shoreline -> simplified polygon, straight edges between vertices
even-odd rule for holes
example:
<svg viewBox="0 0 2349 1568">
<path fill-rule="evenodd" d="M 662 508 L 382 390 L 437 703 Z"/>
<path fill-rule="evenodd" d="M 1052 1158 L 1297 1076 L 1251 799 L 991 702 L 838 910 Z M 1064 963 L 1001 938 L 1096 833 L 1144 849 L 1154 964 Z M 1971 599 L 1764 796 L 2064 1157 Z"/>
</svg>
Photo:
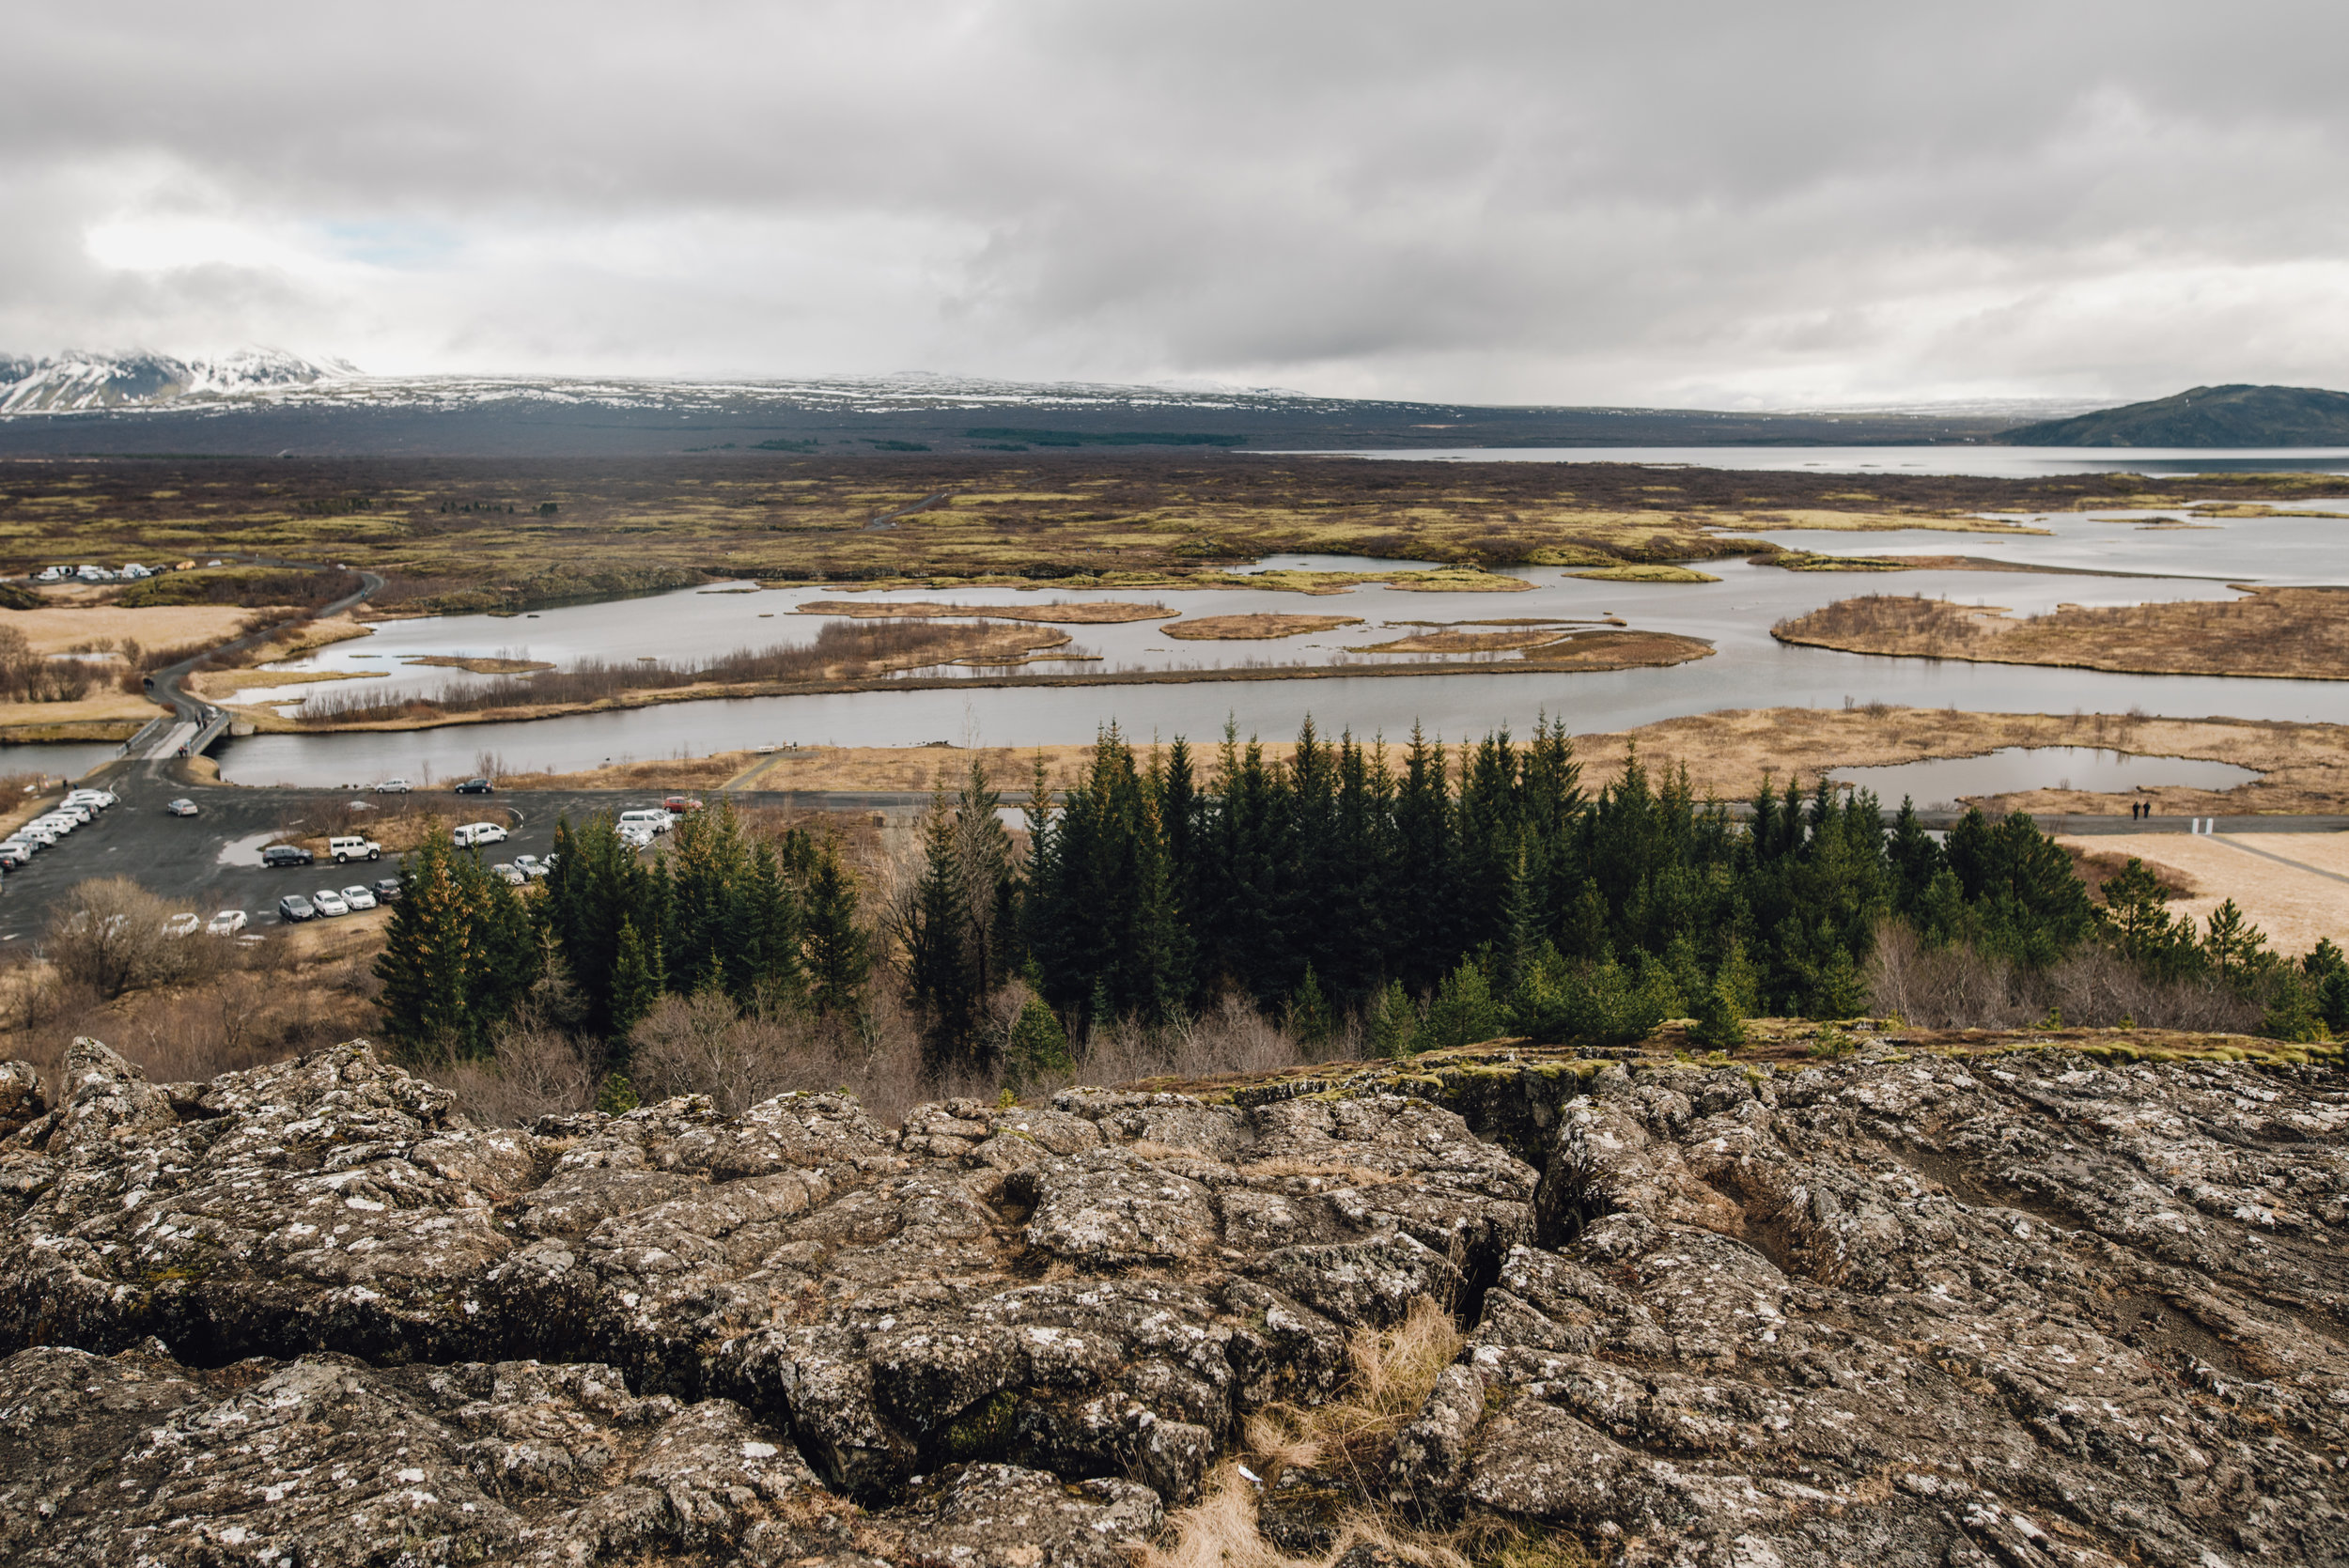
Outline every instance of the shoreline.
<svg viewBox="0 0 2349 1568">
<path fill-rule="evenodd" d="M 875 676 L 826 681 L 661 689 L 579 704 L 554 704 L 358 723 L 308 724 L 261 709 L 229 707 L 238 722 L 253 723 L 256 733 L 306 735 L 406 732 L 487 723 L 521 722 L 687 702 L 740 700 L 765 697 L 849 694 L 874 691 L 976 690 L 1016 687 L 1086 687 L 1455 675 L 1606 673 L 1624 669 L 1669 667 L 1714 656 L 1711 643 L 1679 634 L 1610 630 L 1585 636 L 1585 645 L 1605 642 L 1598 657 L 1526 659 L 1486 662 L 1433 661 L 1352 666 L 1243 667 L 1195 671 L 1084 672 L 969 678 Z M 1643 643 L 1675 657 L 1608 658 L 1604 650 Z"/>
</svg>

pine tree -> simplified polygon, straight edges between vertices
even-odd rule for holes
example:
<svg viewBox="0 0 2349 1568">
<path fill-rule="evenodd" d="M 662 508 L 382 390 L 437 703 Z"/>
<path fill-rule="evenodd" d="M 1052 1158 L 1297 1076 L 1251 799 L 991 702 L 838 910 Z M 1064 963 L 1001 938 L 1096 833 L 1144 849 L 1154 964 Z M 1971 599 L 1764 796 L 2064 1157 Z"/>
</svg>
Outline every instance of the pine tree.
<svg viewBox="0 0 2349 1568">
<path fill-rule="evenodd" d="M 663 965 L 657 937 L 649 941 L 642 937 L 632 920 L 622 920 L 609 992 L 609 1035 L 615 1047 L 614 1055 L 625 1060 L 625 1044 L 637 1023 L 651 1011 L 664 987 Z"/>
<path fill-rule="evenodd" d="M 1289 998 L 1284 1010 L 1284 1023 L 1289 1032 L 1301 1046 L 1313 1047 L 1326 1043 L 1335 1032 L 1334 1017 L 1313 968 L 1309 963 L 1299 985 Z"/>
<path fill-rule="evenodd" d="M 1378 995 L 1370 1016 L 1369 1030 L 1372 1055 L 1380 1058 L 1396 1058 L 1408 1053 L 1420 1026 L 1420 1015 L 1399 981 L 1390 983 Z"/>
<path fill-rule="evenodd" d="M 1027 999 L 1012 1028 L 1005 1048 L 1006 1076 L 1015 1086 L 1030 1085 L 1073 1069 L 1073 1060 L 1066 1035 L 1054 1013 L 1037 997 Z"/>
<path fill-rule="evenodd" d="M 803 956 L 810 987 L 810 999 L 821 1012 L 853 1016 L 861 1011 L 871 963 L 869 938 L 858 921 L 858 894 L 855 876 L 842 860 L 838 840 L 827 837 L 815 850 L 803 900 L 804 917 Z"/>
</svg>

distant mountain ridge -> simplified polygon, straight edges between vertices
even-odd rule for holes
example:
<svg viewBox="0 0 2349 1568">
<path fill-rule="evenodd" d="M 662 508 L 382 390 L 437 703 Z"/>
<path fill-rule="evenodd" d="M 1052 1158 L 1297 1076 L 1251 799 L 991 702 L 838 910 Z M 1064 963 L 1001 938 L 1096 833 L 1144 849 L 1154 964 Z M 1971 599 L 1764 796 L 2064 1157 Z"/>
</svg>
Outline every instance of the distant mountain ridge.
<svg viewBox="0 0 2349 1568">
<path fill-rule="evenodd" d="M 120 352 L 69 351 L 50 359 L 0 355 L 0 413 L 70 412 L 241 396 L 355 377 L 355 368 L 340 361 L 319 362 L 273 349 L 252 348 L 215 357 L 187 359 L 142 350 Z"/>
<path fill-rule="evenodd" d="M 2013 445 L 2079 447 L 2206 448 L 2349 447 L 2349 393 L 2315 388 L 2232 384 L 2197 387 L 2168 397 L 2027 425 L 2001 432 L 1995 440 Z"/>
<path fill-rule="evenodd" d="M 50 361 L 0 356 L 0 456 L 263 455 L 638 456 L 656 453 L 1181 449 L 1216 451 L 1903 444 L 1985 442 L 2025 411 L 1970 408 L 1763 412 L 1625 407 L 1500 406 L 1330 397 L 1264 387 L 1015 381 L 923 373 L 765 379 L 480 375 L 366 376 L 342 364 L 257 349 L 205 362 L 151 354 L 68 354 Z"/>
</svg>

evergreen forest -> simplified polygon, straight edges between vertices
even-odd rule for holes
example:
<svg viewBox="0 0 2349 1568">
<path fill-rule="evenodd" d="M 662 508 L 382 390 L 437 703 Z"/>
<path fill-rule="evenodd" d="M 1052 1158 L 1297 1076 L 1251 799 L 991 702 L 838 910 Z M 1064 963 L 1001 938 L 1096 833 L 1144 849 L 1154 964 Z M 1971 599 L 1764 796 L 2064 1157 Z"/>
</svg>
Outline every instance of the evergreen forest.
<svg viewBox="0 0 2349 1568">
<path fill-rule="evenodd" d="M 2254 1001 L 2266 1032 L 2304 1041 L 2349 1032 L 2349 964 L 2330 941 L 2296 963 L 2277 958 L 2229 903 L 2201 927 L 2168 911 L 2159 880 L 2135 861 L 2093 899 L 2066 852 L 2026 815 L 1968 813 L 1945 833 L 1928 832 L 1908 802 L 1889 816 L 1866 791 L 1764 787 L 1741 812 L 1692 798 L 1684 773 L 1650 772 L 1634 754 L 1607 785 L 1589 791 L 1562 721 L 1452 748 L 1416 733 L 1400 748 L 1322 737 L 1308 721 L 1285 760 L 1229 734 L 1206 755 L 1181 740 L 1143 753 L 1108 728 L 1071 781 L 1033 780 L 1021 834 L 1007 830 L 1000 795 L 978 771 L 933 800 L 913 851 L 884 896 L 834 836 L 800 828 L 760 837 L 726 805 L 687 816 L 654 852 L 640 855 L 603 819 L 560 825 L 551 877 L 525 893 L 441 839 L 411 855 L 380 963 L 385 1034 L 412 1056 L 488 1056 L 519 1015 L 549 1011 L 624 1075 L 633 1032 L 661 997 L 720 995 L 740 1010 L 866 1020 L 878 985 L 894 987 L 933 1074 L 1064 1071 L 1071 1042 L 1111 1024 L 1162 1024 L 1241 998 L 1311 1047 L 1346 1032 L 1360 1049 L 1391 1056 L 1509 1034 L 1570 1046 L 1625 1045 L 1678 1017 L 1707 1048 L 1734 1048 L 1755 1016 L 1852 1019 L 1872 1008 L 1871 960 L 1887 938 L 2029 977 L 2092 950 L 2156 984 L 2195 983 Z M 1010 1033 L 991 1025 L 1008 986 L 1028 993 Z"/>
</svg>

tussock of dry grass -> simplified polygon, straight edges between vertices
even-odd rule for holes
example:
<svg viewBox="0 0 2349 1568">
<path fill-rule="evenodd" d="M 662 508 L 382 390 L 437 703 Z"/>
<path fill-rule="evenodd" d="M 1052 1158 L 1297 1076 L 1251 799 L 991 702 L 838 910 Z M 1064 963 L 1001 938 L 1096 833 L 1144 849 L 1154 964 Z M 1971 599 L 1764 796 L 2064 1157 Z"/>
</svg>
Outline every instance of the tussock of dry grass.
<svg viewBox="0 0 2349 1568">
<path fill-rule="evenodd" d="M 1281 1466 L 1339 1461 L 1360 1474 L 1391 1444 L 1396 1433 L 1420 1412 L 1442 1371 L 1457 1357 L 1463 1337 L 1445 1305 L 1421 1298 L 1402 1323 L 1383 1330 L 1359 1329 L 1348 1342 L 1349 1373 L 1344 1396 L 1335 1401 L 1309 1408 L 1278 1403 L 1254 1413 L 1248 1423 L 1247 1439 L 1252 1451 Z"/>
<path fill-rule="evenodd" d="M 1209 1474 L 1200 1501 L 1170 1515 L 1164 1539 L 1144 1548 L 1137 1559 L 1137 1568 L 1328 1568 L 1359 1545 L 1366 1545 L 1385 1552 L 1392 1561 L 1425 1568 L 1469 1568 L 1470 1560 L 1442 1535 L 1416 1533 L 1367 1514 L 1347 1522 L 1328 1552 L 1310 1558 L 1293 1557 L 1279 1550 L 1258 1532 L 1256 1486 L 1227 1463 Z"/>
</svg>

